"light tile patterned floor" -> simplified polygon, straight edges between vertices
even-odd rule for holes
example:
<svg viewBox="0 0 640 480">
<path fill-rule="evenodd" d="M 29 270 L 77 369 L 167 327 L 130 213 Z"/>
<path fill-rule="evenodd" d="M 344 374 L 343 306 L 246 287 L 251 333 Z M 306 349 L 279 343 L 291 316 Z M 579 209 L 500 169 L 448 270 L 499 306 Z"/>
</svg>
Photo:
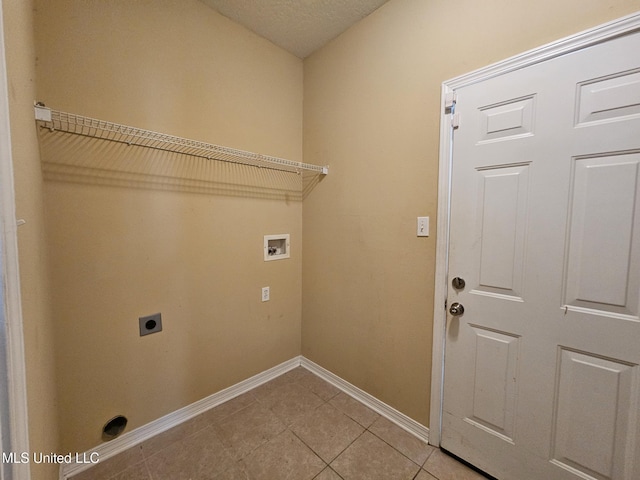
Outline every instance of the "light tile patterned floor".
<svg viewBox="0 0 640 480">
<path fill-rule="evenodd" d="M 420 441 L 397 426 L 303 368 L 297 368 L 257 388 L 74 476 L 72 480 L 375 480 L 486 480 L 482 476 L 438 450 Z"/>
</svg>

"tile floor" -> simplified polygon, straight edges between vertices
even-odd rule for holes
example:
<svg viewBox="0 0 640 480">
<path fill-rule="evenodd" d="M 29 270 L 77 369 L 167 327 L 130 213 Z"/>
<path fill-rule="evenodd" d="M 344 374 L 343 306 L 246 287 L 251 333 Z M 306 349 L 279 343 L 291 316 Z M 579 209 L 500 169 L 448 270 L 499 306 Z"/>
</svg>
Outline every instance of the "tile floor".
<svg viewBox="0 0 640 480">
<path fill-rule="evenodd" d="M 297 368 L 118 455 L 74 476 L 72 480 L 348 480 L 484 480 L 484 477 L 436 449 L 424 443 L 304 368 Z"/>
</svg>

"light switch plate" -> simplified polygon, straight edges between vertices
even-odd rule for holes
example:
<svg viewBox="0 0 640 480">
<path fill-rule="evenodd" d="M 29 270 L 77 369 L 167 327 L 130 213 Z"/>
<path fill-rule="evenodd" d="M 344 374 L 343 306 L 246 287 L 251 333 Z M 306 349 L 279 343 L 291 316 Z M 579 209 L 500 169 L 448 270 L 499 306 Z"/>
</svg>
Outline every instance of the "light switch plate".
<svg viewBox="0 0 640 480">
<path fill-rule="evenodd" d="M 420 237 L 428 237 L 429 235 L 429 218 L 428 216 L 426 217 L 417 217 L 417 236 Z"/>
</svg>

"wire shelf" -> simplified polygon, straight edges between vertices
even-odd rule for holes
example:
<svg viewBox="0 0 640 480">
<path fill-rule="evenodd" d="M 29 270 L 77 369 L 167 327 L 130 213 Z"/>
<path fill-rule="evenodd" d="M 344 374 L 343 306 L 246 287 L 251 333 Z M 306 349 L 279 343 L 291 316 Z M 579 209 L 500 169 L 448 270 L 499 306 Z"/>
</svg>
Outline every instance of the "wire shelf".
<svg viewBox="0 0 640 480">
<path fill-rule="evenodd" d="M 231 148 L 119 124 L 55 110 L 36 104 L 35 109 L 35 117 L 40 126 L 55 131 L 60 131 L 84 136 L 177 153 L 214 160 L 296 173 L 303 171 L 312 171 L 324 175 L 328 174 L 328 167 L 289 160 Z"/>
</svg>

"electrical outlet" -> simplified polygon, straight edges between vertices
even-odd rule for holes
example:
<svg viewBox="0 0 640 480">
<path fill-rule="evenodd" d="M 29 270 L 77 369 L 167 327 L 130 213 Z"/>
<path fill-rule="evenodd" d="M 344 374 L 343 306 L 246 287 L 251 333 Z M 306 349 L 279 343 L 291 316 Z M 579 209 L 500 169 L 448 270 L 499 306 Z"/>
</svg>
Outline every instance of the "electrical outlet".
<svg viewBox="0 0 640 480">
<path fill-rule="evenodd" d="M 139 326 L 140 336 L 143 336 L 162 331 L 162 322 L 161 313 L 157 313 L 155 314 L 142 317 L 139 317 Z"/>
<path fill-rule="evenodd" d="M 267 286 L 262 288 L 262 301 L 265 302 L 270 300 L 270 287 Z"/>
</svg>

